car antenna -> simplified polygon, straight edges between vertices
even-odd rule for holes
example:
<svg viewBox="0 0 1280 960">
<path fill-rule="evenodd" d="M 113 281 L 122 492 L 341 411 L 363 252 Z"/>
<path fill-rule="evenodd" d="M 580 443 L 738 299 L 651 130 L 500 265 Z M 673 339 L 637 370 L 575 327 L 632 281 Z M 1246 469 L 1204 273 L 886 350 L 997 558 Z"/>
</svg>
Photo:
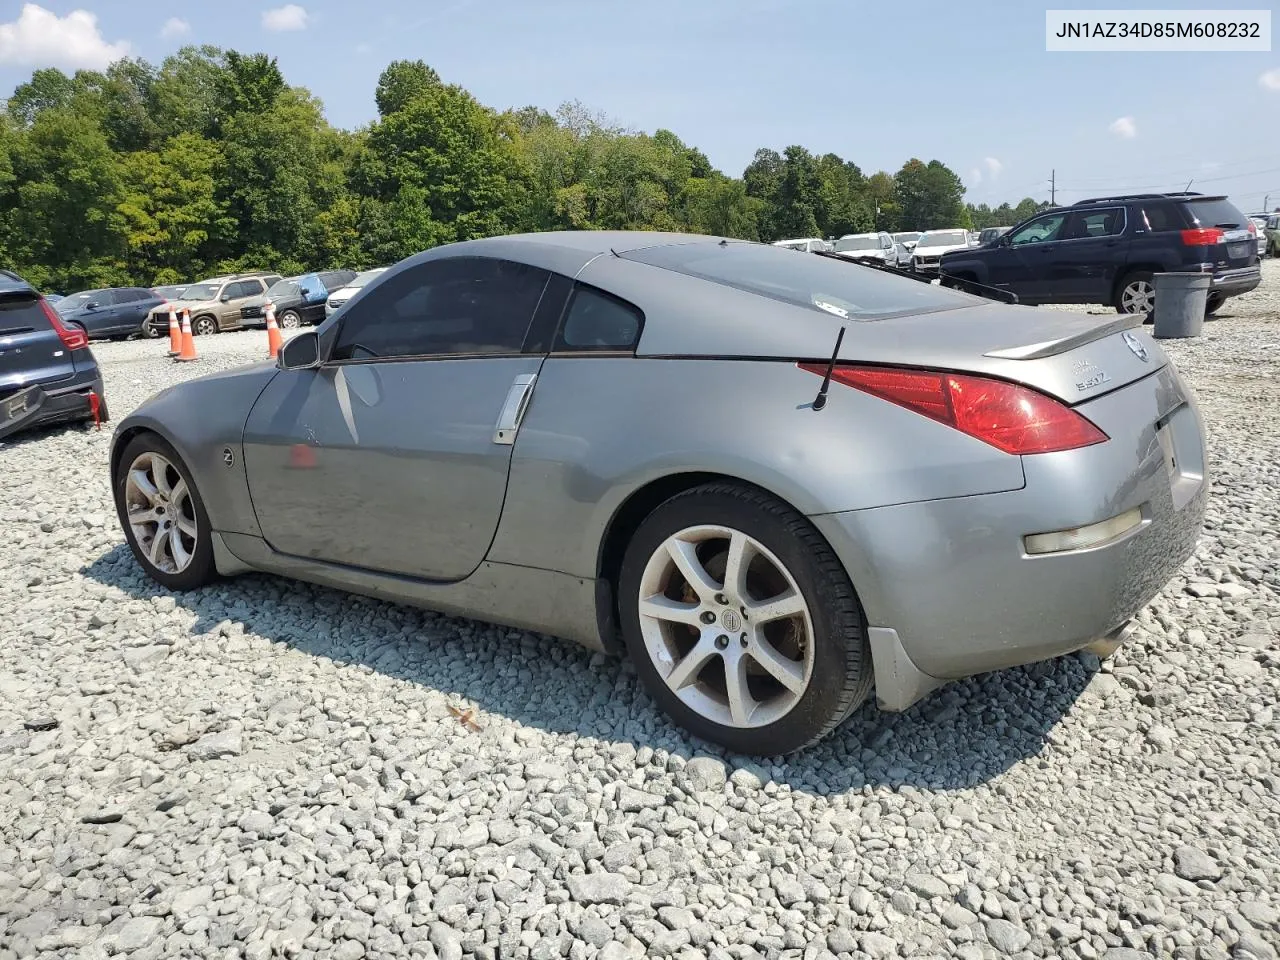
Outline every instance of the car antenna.
<svg viewBox="0 0 1280 960">
<path fill-rule="evenodd" d="M 823 380 L 812 406 L 815 411 L 823 409 L 826 404 L 828 390 L 833 371 L 845 332 L 843 324 L 838 333 L 832 353 L 824 375 Z"/>
</svg>

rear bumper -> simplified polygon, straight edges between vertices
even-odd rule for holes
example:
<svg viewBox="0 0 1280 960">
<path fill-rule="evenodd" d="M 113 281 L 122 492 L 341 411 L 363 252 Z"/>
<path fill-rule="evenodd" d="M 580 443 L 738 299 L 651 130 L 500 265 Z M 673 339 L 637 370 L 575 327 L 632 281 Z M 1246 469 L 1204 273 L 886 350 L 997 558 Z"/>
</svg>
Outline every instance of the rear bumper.
<svg viewBox="0 0 1280 960">
<path fill-rule="evenodd" d="M 815 516 L 811 518 L 846 565 L 870 623 L 879 699 L 885 709 L 902 709 L 947 680 L 1052 658 L 1083 648 L 1121 628 L 1156 595 L 1192 553 L 1202 527 L 1207 496 L 1201 421 L 1193 401 L 1179 404 L 1181 381 L 1166 367 L 1155 389 L 1117 391 L 1080 408 L 1112 436 L 1109 442 L 1081 450 L 1023 458 L 1028 482 L 1021 490 Z M 1091 548 L 1031 556 L 1024 551 L 1024 535 L 1077 528 L 1116 516 L 1141 507 L 1141 525 L 1111 541 Z M 1176 469 L 1171 475 L 1155 426 L 1166 419 L 1176 448 Z"/>
<path fill-rule="evenodd" d="M 1224 271 L 1214 274 L 1211 283 L 1211 291 L 1228 297 L 1240 295 L 1253 290 L 1261 283 L 1261 268 L 1259 264 L 1249 267 Z"/>
<path fill-rule="evenodd" d="M 89 396 L 90 392 L 96 393 L 100 401 L 104 399 L 103 380 L 96 370 L 89 376 L 76 376 L 71 383 L 60 383 L 55 387 L 34 386 L 24 395 L 25 409 L 15 416 L 10 416 L 8 404 L 10 397 L 0 401 L 0 438 L 4 438 L 28 429 L 60 423 L 87 419 L 93 415 Z"/>
</svg>

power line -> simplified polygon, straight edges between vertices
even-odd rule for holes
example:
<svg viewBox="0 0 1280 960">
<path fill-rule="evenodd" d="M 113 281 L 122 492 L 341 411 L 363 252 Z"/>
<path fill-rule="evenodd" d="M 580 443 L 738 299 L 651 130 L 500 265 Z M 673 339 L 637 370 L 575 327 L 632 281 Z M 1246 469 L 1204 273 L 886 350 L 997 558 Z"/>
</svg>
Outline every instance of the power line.
<svg viewBox="0 0 1280 960">
<path fill-rule="evenodd" d="M 1189 176 L 1194 176 L 1201 173 L 1208 174 L 1225 167 L 1229 169 L 1244 165 L 1265 162 L 1273 159 L 1273 155 L 1246 159 L 1236 159 L 1207 166 L 1203 164 L 1194 168 L 1190 167 L 1159 173 L 1145 173 L 1141 174 L 1159 180 L 1174 180 Z M 1084 184 L 1099 184 L 1104 186 L 1115 181 L 1113 177 L 1077 177 L 1073 181 Z"/>
</svg>

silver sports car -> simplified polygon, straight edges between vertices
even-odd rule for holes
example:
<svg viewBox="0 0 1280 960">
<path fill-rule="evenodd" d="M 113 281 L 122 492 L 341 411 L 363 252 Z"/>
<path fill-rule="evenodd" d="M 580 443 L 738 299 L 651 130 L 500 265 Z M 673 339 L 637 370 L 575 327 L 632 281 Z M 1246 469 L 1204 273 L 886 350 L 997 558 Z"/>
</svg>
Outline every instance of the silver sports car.
<svg viewBox="0 0 1280 960">
<path fill-rule="evenodd" d="M 385 271 L 322 324 L 289 339 L 277 360 L 202 377 L 158 393 L 117 425 L 111 453 L 113 488 L 124 533 L 139 562 L 158 583 L 179 591 L 252 569 L 560 636 L 631 657 L 654 699 L 689 731 L 743 753 L 780 756 L 834 730 L 875 688 L 881 708 L 901 711 L 947 680 L 1119 643 L 1133 618 L 1191 553 L 1202 523 L 1208 484 L 1198 403 L 1162 350 L 1128 315 L 1112 319 L 1003 304 L 827 256 L 802 257 L 769 245 L 674 233 L 568 232 L 491 238 L 430 249 Z"/>
</svg>

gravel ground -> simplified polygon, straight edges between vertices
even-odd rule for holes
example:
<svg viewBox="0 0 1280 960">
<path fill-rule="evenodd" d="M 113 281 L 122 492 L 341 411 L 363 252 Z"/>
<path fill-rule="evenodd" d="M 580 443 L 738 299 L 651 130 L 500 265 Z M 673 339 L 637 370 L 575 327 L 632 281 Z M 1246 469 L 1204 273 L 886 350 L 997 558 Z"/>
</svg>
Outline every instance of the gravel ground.
<svg viewBox="0 0 1280 960">
<path fill-rule="evenodd" d="M 1142 615 L 1137 640 L 1106 665 L 1085 654 L 950 685 L 902 716 L 864 708 L 835 736 L 797 759 L 757 765 L 690 741 L 657 714 L 627 665 L 545 637 L 453 619 L 262 576 L 244 577 L 191 595 L 170 595 L 145 578 L 121 543 L 107 486 L 108 430 L 60 429 L 0 446 L 0 513 L 7 542 L 0 564 L 0 774 L 0 957 L 229 957 L 621 958 L 1034 957 L 1274 958 L 1280 946 L 1280 579 L 1275 532 L 1280 526 L 1280 263 L 1267 261 L 1265 286 L 1230 305 L 1201 338 L 1168 346 L 1202 396 L 1215 483 L 1206 533 L 1194 557 Z M 261 332 L 200 339 L 201 363 L 182 367 L 163 359 L 164 341 L 99 345 L 110 404 L 118 417 L 164 384 L 263 355 Z"/>
</svg>

